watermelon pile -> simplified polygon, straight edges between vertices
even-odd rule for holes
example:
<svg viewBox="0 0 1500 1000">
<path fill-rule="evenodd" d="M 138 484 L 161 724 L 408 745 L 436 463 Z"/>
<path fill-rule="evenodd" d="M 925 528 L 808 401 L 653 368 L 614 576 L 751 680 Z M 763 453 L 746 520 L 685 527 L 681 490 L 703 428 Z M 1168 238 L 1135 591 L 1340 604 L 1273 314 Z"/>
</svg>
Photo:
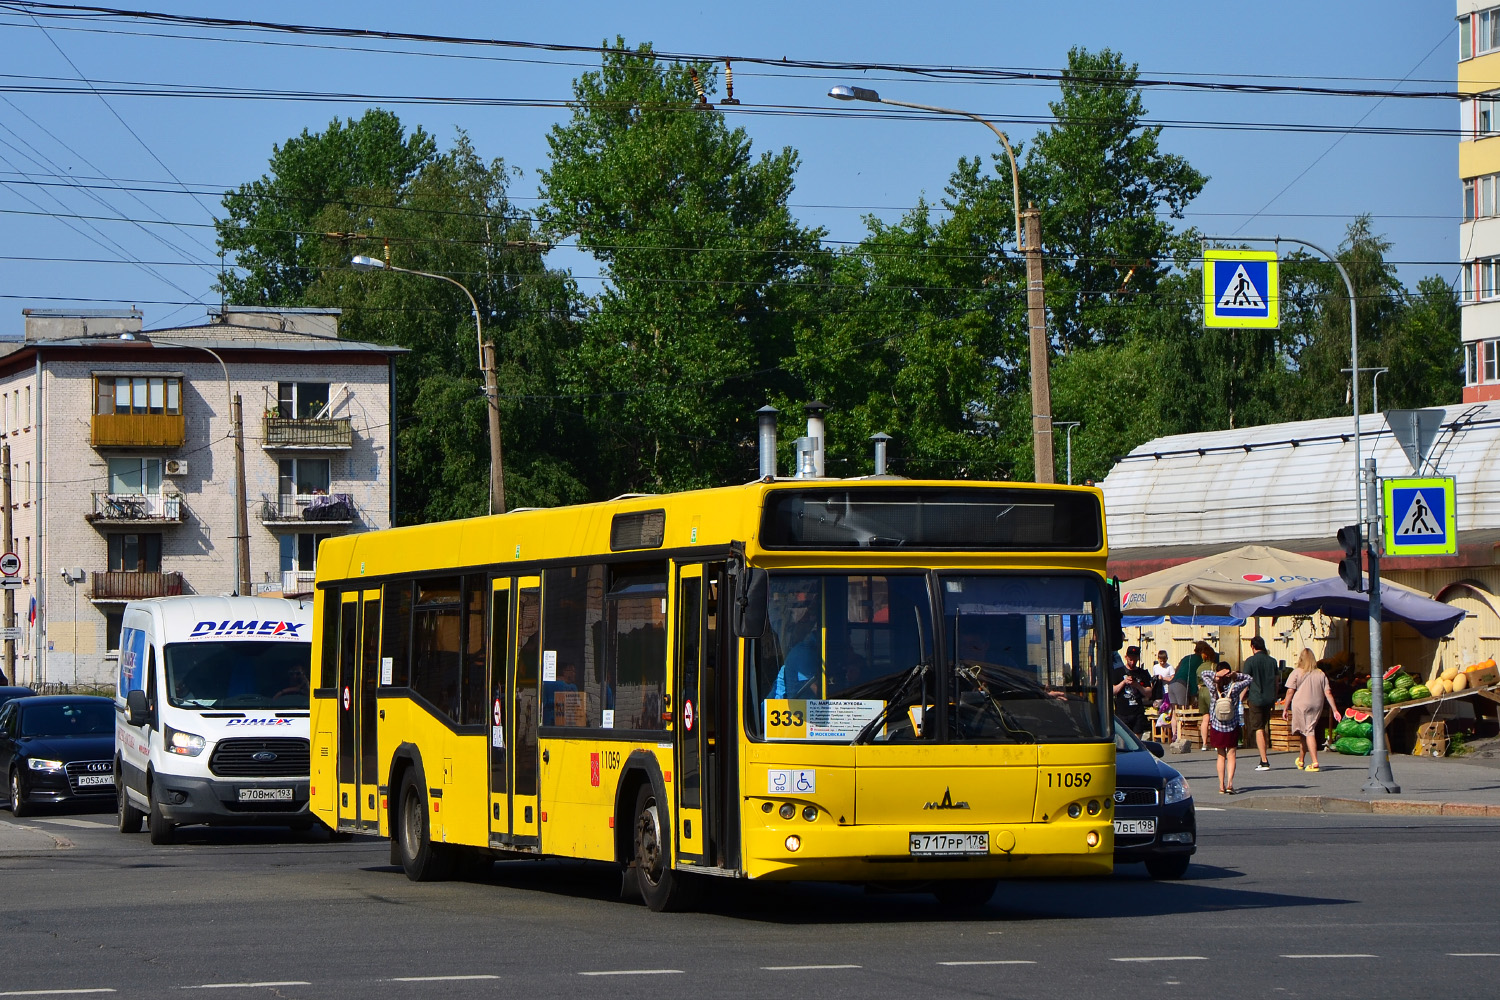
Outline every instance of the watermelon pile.
<svg viewBox="0 0 1500 1000">
<path fill-rule="evenodd" d="M 1402 672 L 1388 675 L 1381 680 L 1383 702 L 1388 706 L 1408 701 L 1431 697 L 1431 691 L 1424 685 L 1416 682 L 1411 675 Z M 1378 682 L 1372 677 L 1365 688 L 1355 690 L 1352 700 L 1355 707 L 1368 708 L 1372 707 L 1374 686 Z"/>
<path fill-rule="evenodd" d="M 1332 745 L 1333 749 L 1340 753 L 1354 755 L 1371 755 L 1373 745 L 1371 739 L 1362 737 L 1346 736 L 1338 739 Z"/>
</svg>

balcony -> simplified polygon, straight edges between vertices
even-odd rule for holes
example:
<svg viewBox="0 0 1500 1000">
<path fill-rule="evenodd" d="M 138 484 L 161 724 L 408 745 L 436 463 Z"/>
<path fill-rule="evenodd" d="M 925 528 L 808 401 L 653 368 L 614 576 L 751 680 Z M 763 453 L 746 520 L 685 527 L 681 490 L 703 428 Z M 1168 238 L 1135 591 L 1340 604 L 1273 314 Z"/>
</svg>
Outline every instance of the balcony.
<svg viewBox="0 0 1500 1000">
<path fill-rule="evenodd" d="M 272 497 L 262 495 L 261 523 L 268 526 L 313 523 L 332 526 L 353 525 L 355 508 L 351 494 L 343 493 L 328 494 L 285 494 Z"/>
<path fill-rule="evenodd" d="M 181 572 L 157 572 L 108 571 L 91 573 L 90 601 L 97 603 L 122 602 L 156 597 L 179 596 L 184 592 L 184 581 Z"/>
<path fill-rule="evenodd" d="M 85 513 L 85 519 L 97 526 L 127 526 L 180 524 L 184 522 L 186 510 L 181 493 L 139 494 L 121 494 L 95 491 L 92 495 L 92 513 Z"/>
<path fill-rule="evenodd" d="M 347 450 L 352 448 L 352 418 L 300 419 L 267 414 L 263 418 L 263 450 L 299 450 L 316 451 Z"/>
<path fill-rule="evenodd" d="M 91 445 L 96 448 L 118 447 L 125 448 L 180 448 L 185 441 L 185 417 L 181 414 L 92 414 L 91 419 Z"/>
</svg>

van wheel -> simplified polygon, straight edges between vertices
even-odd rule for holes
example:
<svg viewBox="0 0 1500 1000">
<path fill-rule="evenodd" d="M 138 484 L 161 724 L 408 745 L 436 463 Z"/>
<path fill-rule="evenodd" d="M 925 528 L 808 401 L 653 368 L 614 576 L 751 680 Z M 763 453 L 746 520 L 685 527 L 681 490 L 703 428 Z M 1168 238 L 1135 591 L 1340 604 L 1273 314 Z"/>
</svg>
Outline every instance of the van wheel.
<svg viewBox="0 0 1500 1000">
<path fill-rule="evenodd" d="M 10 794 L 10 808 L 14 818 L 22 818 L 32 814 L 33 809 L 25 800 L 19 769 L 12 769 L 10 776 L 9 786 Z"/>
<path fill-rule="evenodd" d="M 152 791 L 148 790 L 150 797 L 150 807 L 147 817 L 147 825 L 150 843 L 154 845 L 161 845 L 170 844 L 173 839 L 174 824 L 163 815 Z"/>
<path fill-rule="evenodd" d="M 960 879 L 939 881 L 934 884 L 931 891 L 940 904 L 947 907 L 962 909 L 976 909 L 988 903 L 993 896 L 998 885 L 998 879 Z"/>
<path fill-rule="evenodd" d="M 399 798 L 398 843 L 401 865 L 408 878 L 413 881 L 441 881 L 450 877 L 452 869 L 452 856 L 445 846 L 431 843 L 427 795 L 418 778 L 418 771 L 414 768 L 406 771 L 403 777 Z"/>
<path fill-rule="evenodd" d="M 671 866 L 669 831 L 664 826 L 654 788 L 648 782 L 639 789 L 636 803 L 632 866 L 638 891 L 648 907 L 654 912 L 675 911 L 690 907 L 695 900 L 697 885 L 690 875 L 675 871 Z"/>
<path fill-rule="evenodd" d="M 120 833 L 129 834 L 135 834 L 140 832 L 144 814 L 130 804 L 122 772 L 116 771 L 117 802 L 117 828 Z"/>
</svg>

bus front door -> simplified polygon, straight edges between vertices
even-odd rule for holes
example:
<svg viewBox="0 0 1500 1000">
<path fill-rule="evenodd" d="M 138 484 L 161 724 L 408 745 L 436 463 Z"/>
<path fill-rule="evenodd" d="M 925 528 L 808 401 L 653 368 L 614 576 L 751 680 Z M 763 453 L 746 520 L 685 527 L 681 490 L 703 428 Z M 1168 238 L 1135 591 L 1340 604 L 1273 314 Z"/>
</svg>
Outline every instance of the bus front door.
<svg viewBox="0 0 1500 1000">
<path fill-rule="evenodd" d="M 359 828 L 359 761 L 357 699 L 359 685 L 357 667 L 360 633 L 359 624 L 360 596 L 357 591 L 343 594 L 339 607 L 337 674 L 338 723 L 337 728 L 337 820 L 339 829 L 352 830 Z"/>
<path fill-rule="evenodd" d="M 720 632 L 719 597 L 723 563 L 681 566 L 678 575 L 676 644 L 677 760 L 678 853 L 683 859 L 705 867 L 723 867 L 731 861 L 726 846 L 726 800 L 723 770 L 728 764 L 719 734 L 723 729 L 723 712 L 720 701 L 725 689 L 721 673 L 725 637 Z"/>
<path fill-rule="evenodd" d="M 540 577 L 519 577 L 515 582 L 515 607 L 513 631 L 514 654 L 511 681 L 511 709 L 507 720 L 510 763 L 510 833 L 513 842 L 520 846 L 539 845 L 540 811 L 538 789 L 539 767 L 538 748 L 541 616 Z"/>
<path fill-rule="evenodd" d="M 340 605 L 338 655 L 337 821 L 341 830 L 377 831 L 380 813 L 378 806 L 377 698 L 376 692 L 379 681 L 380 595 L 379 590 L 343 594 Z"/>
<path fill-rule="evenodd" d="M 504 846 L 510 835 L 510 813 L 508 740 L 507 727 L 511 714 L 509 681 L 514 657 L 511 608 L 511 581 L 507 578 L 492 581 L 488 677 L 489 705 L 489 763 L 488 772 L 490 845 L 496 847 Z"/>
</svg>

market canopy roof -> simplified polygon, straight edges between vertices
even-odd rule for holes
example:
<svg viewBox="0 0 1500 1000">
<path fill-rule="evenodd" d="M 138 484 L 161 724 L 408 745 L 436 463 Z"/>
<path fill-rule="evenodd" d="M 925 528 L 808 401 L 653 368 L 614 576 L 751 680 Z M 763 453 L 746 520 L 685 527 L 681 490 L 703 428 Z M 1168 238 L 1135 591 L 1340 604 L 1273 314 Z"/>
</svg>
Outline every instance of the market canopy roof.
<svg viewBox="0 0 1500 1000">
<path fill-rule="evenodd" d="M 1274 617 L 1286 615 L 1308 615 L 1318 612 L 1346 617 L 1368 617 L 1369 593 L 1349 591 L 1341 578 L 1333 577 L 1237 602 L 1233 605 L 1232 614 L 1243 617 Z M 1380 590 L 1383 621 L 1404 621 L 1425 637 L 1435 639 L 1448 635 L 1465 617 L 1465 609 L 1427 598 L 1381 580 Z"/>
<path fill-rule="evenodd" d="M 1121 584 L 1122 612 L 1128 615 L 1191 615 L 1203 613 L 1227 615 L 1235 602 L 1269 594 L 1279 588 L 1287 588 L 1337 575 L 1337 564 L 1264 545 L 1245 545 L 1237 548 L 1142 576 Z M 1246 617 L 1234 611 L 1234 617 Z"/>
</svg>

